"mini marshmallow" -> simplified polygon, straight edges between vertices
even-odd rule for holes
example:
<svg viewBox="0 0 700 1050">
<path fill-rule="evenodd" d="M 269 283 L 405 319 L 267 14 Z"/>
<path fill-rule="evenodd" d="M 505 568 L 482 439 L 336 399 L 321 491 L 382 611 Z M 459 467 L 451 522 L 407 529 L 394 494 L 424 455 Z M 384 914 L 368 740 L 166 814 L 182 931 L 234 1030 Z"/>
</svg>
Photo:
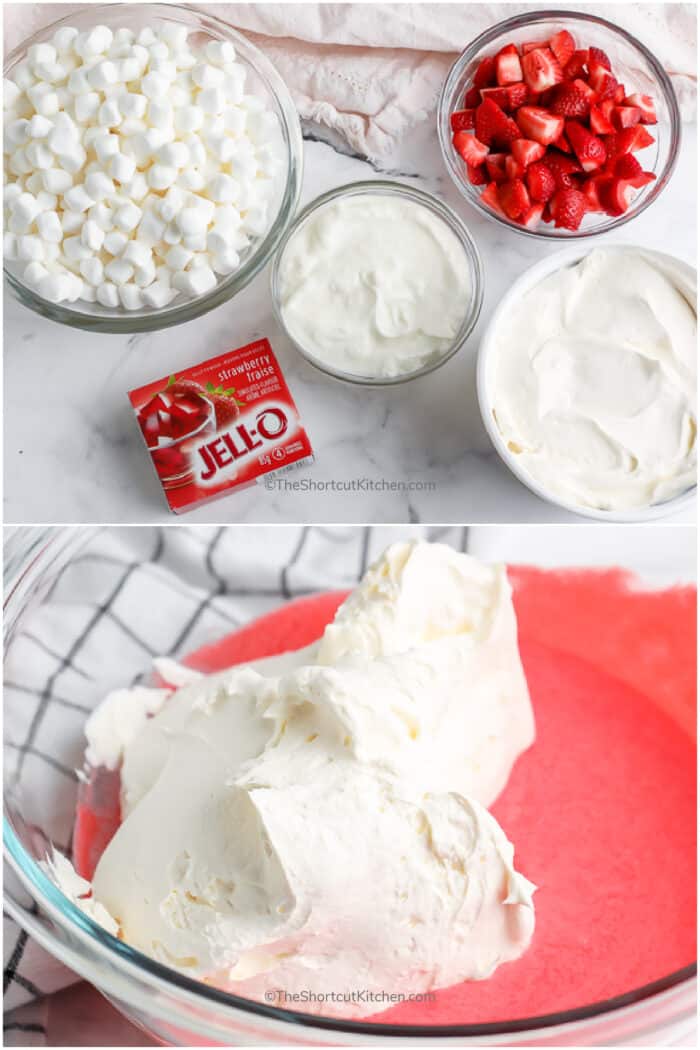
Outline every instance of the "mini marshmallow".
<svg viewBox="0 0 700 1050">
<path fill-rule="evenodd" d="M 186 207 L 177 218 L 177 223 L 180 230 L 184 236 L 201 234 L 206 231 L 208 224 L 207 216 L 202 209 L 195 207 Z"/>
<path fill-rule="evenodd" d="M 11 122 L 5 126 L 5 139 L 10 145 L 19 146 L 27 142 L 30 136 L 30 121 L 22 118 Z"/>
<path fill-rule="evenodd" d="M 162 99 L 166 97 L 169 84 L 169 80 L 157 73 L 148 73 L 143 78 L 141 82 L 141 87 L 142 93 L 151 99 Z"/>
<path fill-rule="evenodd" d="M 131 201 L 118 208 L 114 215 L 114 225 L 125 232 L 130 232 L 136 228 L 140 221 L 142 216 L 142 210 Z"/>
<path fill-rule="evenodd" d="M 50 273 L 42 277 L 36 284 L 36 290 L 41 297 L 51 302 L 58 303 L 68 299 L 71 288 L 71 283 L 67 273 Z"/>
<path fill-rule="evenodd" d="M 88 219 L 84 224 L 81 231 L 81 240 L 83 244 L 93 252 L 99 252 L 102 247 L 105 237 L 105 231 L 93 220 Z"/>
<path fill-rule="evenodd" d="M 152 58 L 149 65 L 149 70 L 165 79 L 168 83 L 169 88 L 176 79 L 178 73 L 176 64 L 172 60 L 165 58 Z"/>
<path fill-rule="evenodd" d="M 73 50 L 75 42 L 79 34 L 77 29 L 73 27 L 60 27 L 54 34 L 52 38 L 52 42 L 58 54 L 62 54 Z"/>
<path fill-rule="evenodd" d="M 27 51 L 27 59 L 32 65 L 43 64 L 50 64 L 56 62 L 57 58 L 57 51 L 55 46 L 49 43 L 38 43 L 29 47 Z"/>
<path fill-rule="evenodd" d="M 203 126 L 205 118 L 204 112 L 200 106 L 196 105 L 188 105 L 175 112 L 175 127 L 180 134 L 185 134 L 199 130 Z"/>
<path fill-rule="evenodd" d="M 9 162 L 9 168 L 12 173 L 19 176 L 29 174 L 32 170 L 32 166 L 26 155 L 24 147 L 20 147 L 11 154 Z"/>
<path fill-rule="evenodd" d="M 80 261 L 79 268 L 81 273 L 85 281 L 94 286 L 99 285 L 104 279 L 104 268 L 103 264 L 99 258 L 93 256 Z"/>
<path fill-rule="evenodd" d="M 123 233 L 113 230 L 106 234 L 103 245 L 105 251 L 112 256 L 119 256 L 124 250 L 128 242 L 128 238 Z"/>
<path fill-rule="evenodd" d="M 228 106 L 224 111 L 223 118 L 225 129 L 235 137 L 241 136 L 245 130 L 246 122 L 246 115 L 244 111 L 236 106 Z"/>
<path fill-rule="evenodd" d="M 19 182 L 13 182 L 7 184 L 4 189 L 3 198 L 3 202 L 5 209 L 10 209 L 12 204 L 20 197 L 23 191 L 22 187 Z"/>
<path fill-rule="evenodd" d="M 45 241 L 58 244 L 63 240 L 63 230 L 59 216 L 55 211 L 44 211 L 37 217 L 36 222 L 37 228 L 41 237 Z"/>
<path fill-rule="evenodd" d="M 173 128 L 174 114 L 173 108 L 170 102 L 166 99 L 151 99 L 148 106 L 147 117 L 150 124 L 154 127 L 170 132 Z"/>
<path fill-rule="evenodd" d="M 125 83 L 135 82 L 139 77 L 141 73 L 142 67 L 138 59 L 128 53 L 118 64 L 118 82 Z"/>
<path fill-rule="evenodd" d="M 184 247 L 193 252 L 203 252 L 206 250 L 207 240 L 207 236 L 205 232 L 197 234 L 185 236 L 182 240 Z"/>
<path fill-rule="evenodd" d="M 40 82 L 29 88 L 26 93 L 28 97 L 34 106 L 36 112 L 46 117 L 49 117 L 56 114 L 59 109 L 59 101 L 54 90 L 47 84 Z"/>
<path fill-rule="evenodd" d="M 212 87 L 200 91 L 198 98 L 198 104 L 206 115 L 217 115 L 222 113 L 226 106 L 227 99 L 223 90 L 219 87 Z"/>
<path fill-rule="evenodd" d="M 114 258 L 108 263 L 104 267 L 105 276 L 118 285 L 124 284 L 132 278 L 133 274 L 133 266 L 122 259 Z"/>
<path fill-rule="evenodd" d="M 44 262 L 44 247 L 41 237 L 31 234 L 26 234 L 18 237 L 17 242 L 17 255 L 20 260 Z"/>
<path fill-rule="evenodd" d="M 43 184 L 40 171 L 35 171 L 30 174 L 25 176 L 24 179 L 23 184 L 18 181 L 16 184 L 19 188 L 33 194 L 38 199 L 38 195 L 42 188 Z"/>
<path fill-rule="evenodd" d="M 79 141 L 74 141 L 72 145 L 68 145 L 59 152 L 55 149 L 54 151 L 62 168 L 71 174 L 77 174 L 83 167 L 87 159 L 87 155 L 85 150 Z M 51 148 L 51 143 L 49 139 L 49 147 Z"/>
<path fill-rule="evenodd" d="M 73 95 L 78 96 L 91 92 L 91 85 L 85 67 L 78 67 L 70 73 L 67 86 L 68 91 Z"/>
<path fill-rule="evenodd" d="M 54 125 L 50 119 L 39 114 L 34 114 L 29 122 L 27 132 L 28 137 L 34 139 L 42 139 L 47 137 L 53 129 Z"/>
<path fill-rule="evenodd" d="M 235 61 L 236 55 L 234 45 L 227 41 L 210 40 L 205 47 L 205 53 L 207 58 L 210 63 L 216 66 L 223 66 Z"/>
<path fill-rule="evenodd" d="M 168 222 L 172 221 L 185 205 L 185 194 L 177 187 L 174 186 L 169 189 L 160 205 L 159 210 L 162 219 Z"/>
<path fill-rule="evenodd" d="M 105 232 L 110 231 L 113 226 L 112 219 L 114 210 L 103 202 L 99 202 L 91 207 L 88 211 L 88 219 L 97 225 Z"/>
<path fill-rule="evenodd" d="M 94 139 L 94 148 L 100 163 L 105 164 L 120 152 L 120 140 L 118 135 L 105 132 Z"/>
<path fill-rule="evenodd" d="M 147 172 L 146 177 L 149 185 L 152 189 L 159 190 L 164 190 L 170 187 L 177 180 L 178 173 L 177 169 L 168 165 L 154 164 Z"/>
<path fill-rule="evenodd" d="M 81 229 L 85 218 L 81 212 L 73 211 L 65 207 L 61 215 L 61 222 L 64 234 L 71 234 Z"/>
<path fill-rule="evenodd" d="M 56 194 L 48 193 L 43 189 L 39 189 L 35 194 L 38 206 L 41 212 L 48 211 L 56 211 L 58 203 L 58 198 Z"/>
<path fill-rule="evenodd" d="M 29 229 L 36 219 L 40 211 L 39 206 L 35 197 L 28 193 L 23 193 L 12 203 L 11 214 L 11 222 L 10 227 L 13 233 L 24 233 Z"/>
<path fill-rule="evenodd" d="M 136 171 L 136 164 L 133 158 L 118 151 L 111 159 L 109 165 L 109 171 L 112 178 L 121 183 L 128 183 L 134 178 Z"/>
<path fill-rule="evenodd" d="M 160 35 L 163 41 L 167 43 L 173 51 L 178 51 L 184 48 L 186 44 L 188 34 L 188 30 L 186 26 L 179 24 L 166 22 L 160 28 Z"/>
<path fill-rule="evenodd" d="M 243 104 L 245 97 L 245 90 L 246 70 L 241 64 L 235 64 L 226 68 L 223 89 L 227 99 L 231 103 L 236 104 Z"/>
<path fill-rule="evenodd" d="M 156 266 L 152 259 L 150 259 L 142 265 L 134 264 L 134 282 L 141 288 L 146 288 L 154 281 L 156 274 Z"/>
<path fill-rule="evenodd" d="M 4 78 L 3 83 L 3 103 L 4 109 L 10 109 L 15 106 L 22 93 L 20 88 L 11 80 L 7 78 Z"/>
<path fill-rule="evenodd" d="M 127 118 L 140 119 L 144 117 L 147 109 L 148 101 L 145 95 L 138 93 L 125 92 L 119 95 L 118 100 L 119 107 L 123 116 Z"/>
<path fill-rule="evenodd" d="M 190 154 L 190 161 L 193 167 L 201 168 L 206 161 L 207 157 L 207 152 L 204 144 L 199 136 L 193 133 L 188 135 L 184 140 L 184 143 L 187 147 Z"/>
<path fill-rule="evenodd" d="M 134 42 L 136 38 L 135 32 L 127 27 L 122 27 L 115 30 L 113 33 L 112 47 L 126 45 L 130 47 Z"/>
<path fill-rule="evenodd" d="M 158 162 L 166 166 L 174 168 L 179 170 L 185 168 L 190 162 L 190 152 L 187 146 L 183 142 L 175 141 L 163 145 L 159 150 L 157 154 Z"/>
<path fill-rule="evenodd" d="M 149 187 L 145 175 L 137 171 L 129 182 L 127 187 L 129 196 L 135 201 L 142 202 L 149 192 Z"/>
<path fill-rule="evenodd" d="M 49 272 L 45 265 L 40 262 L 36 261 L 28 264 L 25 268 L 22 275 L 24 282 L 30 287 L 36 288 L 44 277 L 48 276 Z"/>
<path fill-rule="evenodd" d="M 152 252 L 150 247 L 144 243 L 137 240 L 130 240 L 126 246 L 123 253 L 122 258 L 136 267 L 145 267 L 152 259 Z"/>
<path fill-rule="evenodd" d="M 225 74 L 221 69 L 209 63 L 198 63 L 192 70 L 191 74 L 192 80 L 200 89 L 209 89 L 222 86 L 224 81 Z"/>
<path fill-rule="evenodd" d="M 98 25 L 84 33 L 80 34 L 74 42 L 74 49 L 76 53 L 85 59 L 89 59 L 107 52 L 113 41 L 113 34 L 109 27 L 102 25 Z"/>
<path fill-rule="evenodd" d="M 117 286 L 109 281 L 105 281 L 97 286 L 96 294 L 98 302 L 105 307 L 115 309 L 119 306 L 120 301 Z"/>
<path fill-rule="evenodd" d="M 35 140 L 29 143 L 24 150 L 25 157 L 29 163 L 34 169 L 43 170 L 47 170 L 53 166 L 53 153 L 43 142 Z"/>
<path fill-rule="evenodd" d="M 15 261 L 17 258 L 17 237 L 14 233 L 6 232 L 3 237 L 3 252 L 4 258 L 8 261 Z"/>
<path fill-rule="evenodd" d="M 162 238 L 164 242 L 169 245 L 174 245 L 179 243 L 182 239 L 182 233 L 177 222 L 174 220 L 166 226 Z"/>
<path fill-rule="evenodd" d="M 246 232 L 258 236 L 262 235 L 265 231 L 267 226 L 267 214 L 268 210 L 266 202 L 262 202 L 253 206 L 247 210 L 243 218 L 242 228 Z"/>
<path fill-rule="evenodd" d="M 190 191 L 197 192 L 203 190 L 206 184 L 206 180 L 202 172 L 195 168 L 188 168 L 181 172 L 177 181 L 178 186 Z"/>
<path fill-rule="evenodd" d="M 154 212 L 149 210 L 144 212 L 143 217 L 139 225 L 137 233 L 139 240 L 148 245 L 153 245 L 159 242 L 163 236 L 166 229 L 166 223 L 157 217 Z"/>
<path fill-rule="evenodd" d="M 177 295 L 177 291 L 163 282 L 155 282 L 144 289 L 142 294 L 144 303 L 149 306 L 156 309 L 161 309 L 168 305 Z"/>
<path fill-rule="evenodd" d="M 24 61 L 16 66 L 13 70 L 11 75 L 12 79 L 16 85 L 21 91 L 25 92 L 36 83 L 36 79 L 28 62 Z"/>
<path fill-rule="evenodd" d="M 75 235 L 63 239 L 63 253 L 70 262 L 78 263 L 92 254 L 89 249 L 83 243 L 80 236 Z"/>
<path fill-rule="evenodd" d="M 203 295 L 212 290 L 217 285 L 217 278 L 210 266 L 205 264 L 189 271 L 179 271 L 174 274 L 172 281 L 174 287 L 192 297 Z"/>
<path fill-rule="evenodd" d="M 122 121 L 123 117 L 116 97 L 112 97 L 103 102 L 98 111 L 98 122 L 102 127 L 109 128 L 117 127 Z M 76 113 L 77 111 L 77 102 L 76 104 Z"/>
<path fill-rule="evenodd" d="M 53 62 L 49 63 L 37 63 L 34 67 L 34 74 L 42 81 L 55 85 L 66 79 L 68 75 L 68 71 L 63 63 L 59 62 Z"/>
<path fill-rule="evenodd" d="M 64 195 L 64 202 L 70 210 L 81 212 L 85 211 L 96 202 L 90 195 L 83 184 L 79 184 L 68 190 Z"/>
<path fill-rule="evenodd" d="M 77 120 L 82 123 L 87 123 L 97 116 L 100 106 L 100 96 L 98 92 L 94 91 L 90 91 L 76 96 L 74 106 L 74 110 Z"/>
<path fill-rule="evenodd" d="M 173 246 L 165 255 L 165 264 L 172 270 L 184 270 L 192 260 L 193 256 L 192 252 L 187 250 L 183 246 L 178 244 Z"/>
<path fill-rule="evenodd" d="M 93 171 L 85 175 L 85 189 L 95 202 L 100 201 L 114 194 L 115 190 L 114 182 L 102 171 Z"/>
<path fill-rule="evenodd" d="M 144 304 L 143 295 L 140 289 L 133 284 L 123 284 L 118 288 L 120 301 L 123 307 L 128 310 L 133 310 L 142 309 Z"/>
</svg>

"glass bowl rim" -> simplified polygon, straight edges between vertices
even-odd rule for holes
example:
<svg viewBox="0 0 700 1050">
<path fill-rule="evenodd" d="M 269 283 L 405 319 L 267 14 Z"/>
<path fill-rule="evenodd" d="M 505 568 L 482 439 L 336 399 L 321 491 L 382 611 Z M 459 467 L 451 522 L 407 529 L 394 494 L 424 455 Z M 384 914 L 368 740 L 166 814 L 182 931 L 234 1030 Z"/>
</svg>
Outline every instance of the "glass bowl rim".
<svg viewBox="0 0 700 1050">
<path fill-rule="evenodd" d="M 270 288 L 273 311 L 275 318 L 289 340 L 302 357 L 317 370 L 332 378 L 352 385 L 368 387 L 386 387 L 400 385 L 434 372 L 457 354 L 464 346 L 472 333 L 481 313 L 484 294 L 484 267 L 478 247 L 464 220 L 442 199 L 429 192 L 392 179 L 371 179 L 350 182 L 331 189 L 312 199 L 295 217 L 283 235 L 272 263 L 270 275 Z M 280 267 L 285 250 L 293 237 L 312 214 L 332 201 L 340 198 L 373 193 L 381 195 L 404 197 L 421 206 L 426 207 L 440 218 L 458 239 L 467 260 L 474 287 L 470 308 L 465 314 L 461 327 L 451 346 L 439 359 L 430 362 L 411 372 L 392 377 L 367 377 L 341 371 L 323 363 L 311 354 L 291 335 L 283 318 L 280 300 Z"/>
<path fill-rule="evenodd" d="M 407 1025 L 347 1020 L 275 1007 L 209 986 L 166 967 L 110 934 L 63 894 L 26 850 L 5 811 L 3 815 L 3 848 L 4 856 L 35 903 L 53 918 L 60 930 L 79 940 L 80 946 L 72 950 L 82 955 L 85 943 L 124 975 L 151 986 L 162 986 L 167 992 L 182 995 L 186 1001 L 245 1013 L 286 1024 L 371 1037 L 379 1041 L 383 1036 L 433 1039 L 493 1037 L 551 1028 L 604 1016 L 691 983 L 697 972 L 697 960 L 635 989 L 583 1006 L 527 1018 L 472 1024 L 433 1025 Z M 70 525 L 42 530 L 38 545 L 32 543 L 5 585 L 4 612 L 18 592 L 55 547 L 64 558 L 70 558 L 84 543 L 103 530 L 95 527 L 86 528 L 79 541 Z M 21 926 L 22 905 L 16 903 L 5 884 L 3 895 L 11 914 Z M 53 931 L 45 931 L 45 942 L 60 960 L 63 946 Z M 12 530 L 9 539 L 15 543 L 17 532 Z"/>
<path fill-rule="evenodd" d="M 493 353 L 493 341 L 495 333 L 504 322 L 508 311 L 525 294 L 556 271 L 576 264 L 593 251 L 622 250 L 635 250 L 658 256 L 688 268 L 694 276 L 697 285 L 697 268 L 686 260 L 666 252 L 629 242 L 609 242 L 598 245 L 574 243 L 535 261 L 523 271 L 509 287 L 489 319 L 482 334 L 477 356 L 476 382 L 478 403 L 483 425 L 494 448 L 502 461 L 516 479 L 543 501 L 585 518 L 611 523 L 641 523 L 656 520 L 675 513 L 696 500 L 697 482 L 682 492 L 661 502 L 644 507 L 625 510 L 606 510 L 575 504 L 549 492 L 521 466 L 508 449 L 501 433 L 492 417 L 488 392 L 489 382 L 487 372 Z"/>
<path fill-rule="evenodd" d="M 300 121 L 289 89 L 273 64 L 259 48 L 221 18 L 188 5 L 156 2 L 139 4 L 137 10 L 165 18 L 168 12 L 174 12 L 179 22 L 204 29 L 209 25 L 225 38 L 230 39 L 274 99 L 285 144 L 287 172 L 281 200 L 276 217 L 266 234 L 240 269 L 229 276 L 217 281 L 216 287 L 204 295 L 140 315 L 124 310 L 119 314 L 108 316 L 74 310 L 63 304 L 53 304 L 39 296 L 3 264 L 4 277 L 15 299 L 32 311 L 50 320 L 79 330 L 111 334 L 131 335 L 161 330 L 193 320 L 226 303 L 247 286 L 267 264 L 275 251 L 285 230 L 293 220 L 301 194 L 304 152 Z M 91 6 L 53 21 L 20 42 L 5 58 L 3 68 L 5 77 L 33 43 L 44 40 L 59 27 L 89 18 L 96 24 L 103 13 L 112 11 L 115 16 L 129 4 L 109 3 Z"/>
<path fill-rule="evenodd" d="M 452 65 L 443 83 L 437 106 L 437 133 L 444 166 L 463 199 L 488 219 L 523 236 L 538 239 L 543 242 L 571 242 L 611 232 L 640 215 L 655 201 L 668 184 L 678 161 L 682 131 L 679 105 L 671 80 L 660 62 L 650 50 L 630 32 L 599 16 L 570 10 L 546 9 L 512 16 L 487 29 L 468 43 Z M 468 61 L 505 32 L 553 20 L 559 20 L 571 23 L 590 23 L 603 27 L 614 36 L 620 37 L 643 57 L 651 68 L 660 85 L 669 113 L 670 137 L 669 155 L 651 190 L 626 212 L 593 229 L 570 231 L 551 229 L 529 229 L 499 214 L 481 202 L 480 197 L 469 192 L 465 181 L 456 167 L 449 129 L 449 103 L 455 84 Z"/>
</svg>

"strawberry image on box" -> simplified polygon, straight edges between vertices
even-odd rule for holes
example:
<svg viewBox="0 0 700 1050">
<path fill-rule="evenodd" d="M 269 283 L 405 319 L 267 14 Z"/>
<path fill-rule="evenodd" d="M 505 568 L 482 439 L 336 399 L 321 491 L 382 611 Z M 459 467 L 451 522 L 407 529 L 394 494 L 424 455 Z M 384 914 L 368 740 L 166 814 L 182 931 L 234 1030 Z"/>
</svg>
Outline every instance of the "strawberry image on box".
<svg viewBox="0 0 700 1050">
<path fill-rule="evenodd" d="M 314 462 L 311 445 L 268 339 L 262 339 L 130 392 L 129 397 L 170 509 L 177 514 L 238 488 L 252 484 L 267 475 Z"/>
</svg>

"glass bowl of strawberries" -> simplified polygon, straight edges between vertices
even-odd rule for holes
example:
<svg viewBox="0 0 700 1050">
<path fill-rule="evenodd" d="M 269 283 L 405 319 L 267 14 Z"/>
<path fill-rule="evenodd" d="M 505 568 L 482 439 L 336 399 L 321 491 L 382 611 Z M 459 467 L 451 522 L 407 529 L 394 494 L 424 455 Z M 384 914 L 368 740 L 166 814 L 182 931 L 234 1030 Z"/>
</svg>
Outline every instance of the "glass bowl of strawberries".
<svg viewBox="0 0 700 1050">
<path fill-rule="evenodd" d="M 632 35 L 597 16 L 563 11 L 541 11 L 508 19 L 487 30 L 467 46 L 448 73 L 438 106 L 438 135 L 445 165 L 462 195 L 483 213 L 520 233 L 552 239 L 583 237 L 615 229 L 649 207 L 668 183 L 678 156 L 681 122 L 677 101 L 669 77 L 652 53 Z"/>
</svg>

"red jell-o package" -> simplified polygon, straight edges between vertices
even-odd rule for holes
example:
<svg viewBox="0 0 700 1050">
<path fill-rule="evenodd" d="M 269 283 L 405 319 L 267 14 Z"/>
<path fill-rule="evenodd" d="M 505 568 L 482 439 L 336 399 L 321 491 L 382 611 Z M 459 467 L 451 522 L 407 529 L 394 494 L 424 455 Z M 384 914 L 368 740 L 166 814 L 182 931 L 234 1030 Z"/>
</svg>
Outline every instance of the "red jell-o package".
<svg viewBox="0 0 700 1050">
<path fill-rule="evenodd" d="M 180 513 L 233 490 L 253 483 L 265 475 L 314 462 L 311 445 L 268 339 L 262 339 L 130 392 L 129 397 L 171 511 Z"/>
</svg>

